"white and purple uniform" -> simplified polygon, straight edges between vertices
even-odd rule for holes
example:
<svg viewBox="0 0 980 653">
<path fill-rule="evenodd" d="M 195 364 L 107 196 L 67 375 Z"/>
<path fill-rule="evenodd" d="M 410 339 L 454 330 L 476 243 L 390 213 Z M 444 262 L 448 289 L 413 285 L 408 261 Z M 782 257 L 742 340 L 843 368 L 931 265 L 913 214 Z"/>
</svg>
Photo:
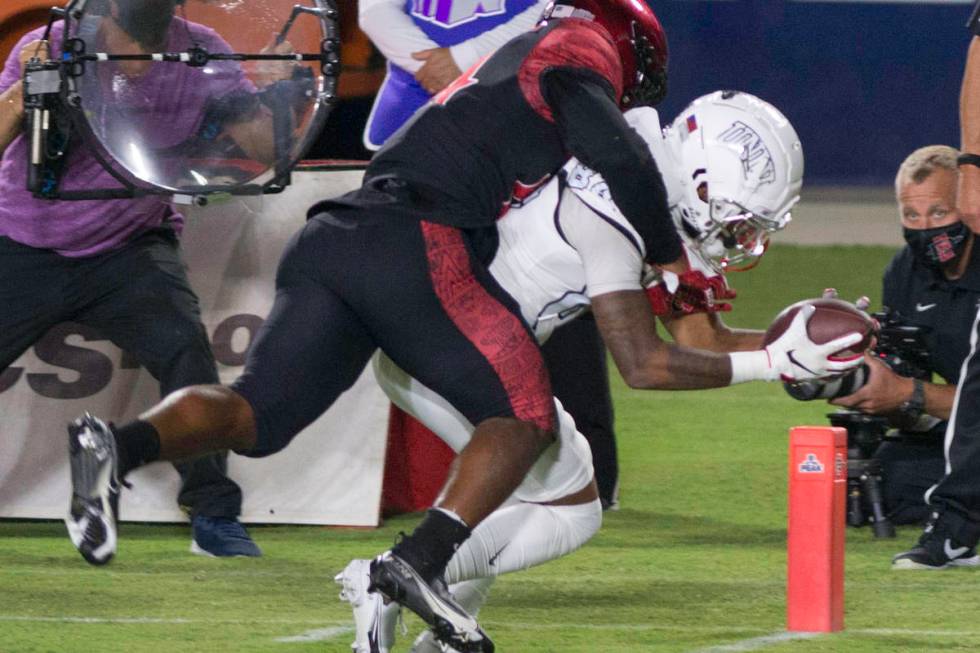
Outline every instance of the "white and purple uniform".
<svg viewBox="0 0 980 653">
<path fill-rule="evenodd" d="M 546 0 L 359 0 L 359 24 L 388 61 L 386 77 L 376 97 L 364 134 L 364 146 L 375 151 L 421 107 L 429 100 L 430 95 L 413 77 L 425 62 L 411 58 L 413 52 L 440 47 L 448 47 L 458 68 L 465 71 L 484 56 L 492 52 L 515 36 L 534 27 L 545 5 Z"/>
<path fill-rule="evenodd" d="M 515 299 L 539 343 L 543 343 L 556 327 L 572 319 L 590 306 L 592 297 L 621 290 L 643 290 L 646 271 L 643 240 L 615 205 L 601 176 L 574 159 L 565 164 L 562 172 L 498 220 L 499 248 L 489 268 L 496 281 Z M 593 476 L 590 446 L 556 400 L 560 437 L 537 461 L 512 497 L 521 503 L 501 508 L 479 525 L 448 566 L 447 577 L 450 582 L 495 575 L 545 562 L 575 550 L 587 541 L 602 522 L 598 503 L 570 506 L 533 506 L 556 500 L 583 489 Z M 373 362 L 377 379 L 394 404 L 420 420 L 457 452 L 467 445 L 474 427 L 447 401 L 396 366 L 380 351 Z M 629 111 L 625 117 L 648 144 L 663 174 L 671 206 L 679 196 L 679 181 L 672 175 L 676 168 L 663 141 L 658 114 L 651 107 Z M 685 251 L 695 269 L 709 269 L 686 242 Z M 496 550 L 504 551 L 493 565 L 486 564 Z M 535 520 L 527 519 L 526 510 L 541 514 Z"/>
<path fill-rule="evenodd" d="M 544 343 L 556 327 L 570 320 L 588 308 L 594 296 L 622 290 L 643 290 L 645 272 L 643 239 L 614 204 L 602 177 L 573 158 L 562 171 L 519 206 L 512 207 L 497 223 L 500 243 L 489 269 L 494 278 L 516 302 L 539 343 Z M 515 495 L 524 501 L 549 502 L 581 489 L 591 478 L 591 456 L 583 435 L 576 433 L 572 419 L 560 409 L 561 439 L 537 463 Z M 458 452 L 467 444 L 473 428 L 449 403 L 396 367 L 381 351 L 374 366 L 382 386 L 397 405 L 419 419 Z M 679 181 L 672 175 L 675 168 L 663 140 L 657 111 L 649 107 L 626 112 L 627 121 L 646 140 L 664 175 L 670 205 L 679 197 Z M 693 267 L 701 268 L 703 264 L 686 242 L 684 248 Z M 563 447 L 581 450 L 579 454 L 557 453 Z"/>
</svg>

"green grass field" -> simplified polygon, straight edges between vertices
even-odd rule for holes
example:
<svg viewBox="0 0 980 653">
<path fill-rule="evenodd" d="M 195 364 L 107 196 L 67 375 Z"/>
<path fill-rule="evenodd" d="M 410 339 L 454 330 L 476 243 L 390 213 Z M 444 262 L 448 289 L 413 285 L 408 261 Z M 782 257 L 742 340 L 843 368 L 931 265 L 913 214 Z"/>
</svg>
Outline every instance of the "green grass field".
<svg viewBox="0 0 980 653">
<path fill-rule="evenodd" d="M 498 580 L 481 620 L 503 652 L 689 652 L 765 650 L 772 653 L 959 651 L 980 651 L 980 630 L 974 611 L 980 600 L 980 571 L 891 572 L 890 555 L 911 545 L 919 531 L 902 528 L 896 540 L 875 540 L 868 529 L 848 529 L 845 632 L 789 641 L 763 639 L 784 629 L 786 462 L 787 428 L 799 424 L 825 424 L 826 404 L 793 402 L 778 385 L 752 384 L 708 392 L 656 393 L 628 390 L 613 371 L 622 473 L 622 510 L 608 514 L 602 531 L 582 550 L 560 561 Z M 352 557 L 368 557 L 388 547 L 398 531 L 412 528 L 417 516 L 404 516 L 371 531 L 296 527 L 254 527 L 251 531 L 266 553 L 260 560 L 207 560 L 188 554 L 189 534 L 185 526 L 122 525 L 118 557 L 106 569 L 87 566 L 71 546 L 60 522 L 0 522 L 0 652 L 185 651 L 348 651 L 351 621 L 331 579 Z M 867 293 L 878 307 L 881 271 L 891 254 L 886 248 L 811 248 L 776 246 L 757 271 L 731 278 L 740 295 L 729 324 L 763 328 L 780 307 L 834 284 L 848 300 Z M 421 622 L 408 617 L 404 652 Z"/>
</svg>

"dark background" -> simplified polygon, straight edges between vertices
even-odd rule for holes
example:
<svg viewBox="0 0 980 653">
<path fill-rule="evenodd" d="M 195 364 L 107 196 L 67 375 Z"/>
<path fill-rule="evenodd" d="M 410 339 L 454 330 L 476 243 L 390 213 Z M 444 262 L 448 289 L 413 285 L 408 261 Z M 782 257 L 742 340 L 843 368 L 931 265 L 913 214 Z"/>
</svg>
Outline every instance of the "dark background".
<svg viewBox="0 0 980 653">
<path fill-rule="evenodd" d="M 917 146 L 940 143 L 958 146 L 958 94 L 970 34 L 964 27 L 972 6 L 958 3 L 926 4 L 756 1 L 663 1 L 651 3 L 664 25 L 670 45 L 669 92 L 662 111 L 670 119 L 693 97 L 724 87 L 752 92 L 780 108 L 796 127 L 805 149 L 807 184 L 891 183 L 900 161 Z"/>
<path fill-rule="evenodd" d="M 939 143 L 959 146 L 957 113 L 960 81 L 970 34 L 964 26 L 972 5 L 949 1 L 941 4 L 880 2 L 805 2 L 774 0 L 658 0 L 650 2 L 665 28 L 670 45 L 669 94 L 660 109 L 665 122 L 673 118 L 693 97 L 727 87 L 751 92 L 775 104 L 790 118 L 800 135 L 806 155 L 806 184 L 891 184 L 899 162 L 917 146 Z M 370 106 L 370 98 L 347 99 L 332 113 L 326 133 L 310 156 L 367 157 L 360 145 L 360 134 Z"/>
</svg>

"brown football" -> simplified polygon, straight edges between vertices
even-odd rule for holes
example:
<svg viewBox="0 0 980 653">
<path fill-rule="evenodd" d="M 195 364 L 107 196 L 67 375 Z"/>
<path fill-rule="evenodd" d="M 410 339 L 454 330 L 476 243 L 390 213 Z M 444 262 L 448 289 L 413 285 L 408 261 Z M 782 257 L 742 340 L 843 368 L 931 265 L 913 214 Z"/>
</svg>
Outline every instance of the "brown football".
<svg viewBox="0 0 980 653">
<path fill-rule="evenodd" d="M 816 344 L 823 344 L 852 332 L 862 333 L 862 340 L 846 349 L 835 353 L 833 357 L 848 358 L 860 353 L 873 346 L 878 333 L 878 322 L 850 303 L 839 299 L 821 299 L 804 300 L 791 305 L 779 313 L 765 332 L 764 343 L 768 346 L 784 333 L 799 310 L 806 304 L 812 304 L 816 309 L 807 324 L 807 334 Z"/>
</svg>

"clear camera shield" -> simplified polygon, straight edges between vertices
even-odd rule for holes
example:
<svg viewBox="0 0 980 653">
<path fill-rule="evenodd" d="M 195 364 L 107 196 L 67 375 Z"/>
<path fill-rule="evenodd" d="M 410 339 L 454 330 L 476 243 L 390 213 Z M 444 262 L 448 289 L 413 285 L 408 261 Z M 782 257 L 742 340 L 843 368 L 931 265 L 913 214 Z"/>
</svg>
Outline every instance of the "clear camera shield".
<svg viewBox="0 0 980 653">
<path fill-rule="evenodd" d="M 319 131 L 331 104 L 339 71 L 336 11 L 331 0 L 87 0 L 68 4 L 63 66 L 68 103 L 82 118 L 75 121 L 97 146 L 116 173 L 141 191 L 196 195 L 218 192 L 238 193 L 253 192 L 285 182 L 289 171 Z"/>
</svg>

